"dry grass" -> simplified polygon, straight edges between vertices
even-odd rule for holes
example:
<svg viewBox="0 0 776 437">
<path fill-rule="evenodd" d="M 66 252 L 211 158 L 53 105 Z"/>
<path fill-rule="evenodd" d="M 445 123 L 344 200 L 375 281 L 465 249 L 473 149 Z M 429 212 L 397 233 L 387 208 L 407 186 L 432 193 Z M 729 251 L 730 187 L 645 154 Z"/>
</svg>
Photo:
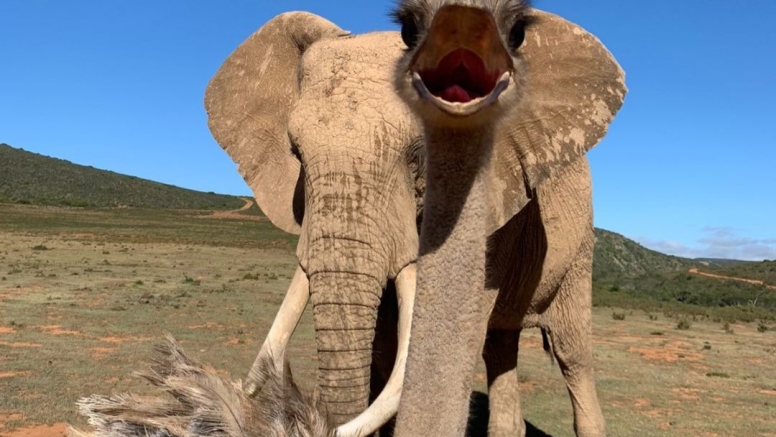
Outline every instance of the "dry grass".
<svg viewBox="0 0 776 437">
<path fill-rule="evenodd" d="M 65 422 L 85 424 L 76 413 L 75 400 L 90 393 L 147 392 L 150 388 L 129 375 L 144 366 L 153 344 L 170 331 L 193 357 L 218 369 L 223 375 L 241 379 L 246 373 L 280 303 L 294 269 L 293 241 L 272 229 L 267 223 L 248 220 L 201 220 L 190 214 L 134 210 L 60 210 L 45 208 L 0 206 L 0 436 L 63 436 Z M 776 331 L 758 332 L 758 323 L 730 325 L 727 333 L 722 324 L 696 320 L 688 330 L 677 330 L 677 320 L 632 310 L 624 320 L 613 320 L 611 308 L 597 308 L 594 315 L 595 345 L 599 393 L 611 436 L 776 436 Z M 538 331 L 527 331 L 521 341 L 520 374 L 525 418 L 538 429 L 533 435 L 569 436 L 572 429 L 570 404 L 559 370 L 544 356 Z M 311 318 L 308 312 L 292 342 L 290 354 L 295 376 L 304 389 L 310 387 L 316 366 Z M 484 391 L 482 366 L 474 376 L 476 389 Z"/>
</svg>

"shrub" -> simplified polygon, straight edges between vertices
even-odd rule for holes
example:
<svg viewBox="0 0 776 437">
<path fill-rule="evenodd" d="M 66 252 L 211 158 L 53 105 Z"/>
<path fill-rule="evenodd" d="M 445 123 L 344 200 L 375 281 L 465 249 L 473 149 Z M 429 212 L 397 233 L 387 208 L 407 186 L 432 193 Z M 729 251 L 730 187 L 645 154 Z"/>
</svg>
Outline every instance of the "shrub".
<svg viewBox="0 0 776 437">
<path fill-rule="evenodd" d="M 201 281 L 197 279 L 195 279 L 184 274 L 184 278 L 183 283 L 186 284 L 190 285 L 199 286 L 201 283 Z"/>
<path fill-rule="evenodd" d="M 612 318 L 615 320 L 621 320 L 619 321 L 625 320 L 626 316 L 624 312 L 619 313 L 617 312 L 613 312 L 612 314 Z"/>
<path fill-rule="evenodd" d="M 676 328 L 680 330 L 688 330 L 692 327 L 692 323 L 689 319 L 685 318 L 681 318 L 677 324 Z"/>
</svg>

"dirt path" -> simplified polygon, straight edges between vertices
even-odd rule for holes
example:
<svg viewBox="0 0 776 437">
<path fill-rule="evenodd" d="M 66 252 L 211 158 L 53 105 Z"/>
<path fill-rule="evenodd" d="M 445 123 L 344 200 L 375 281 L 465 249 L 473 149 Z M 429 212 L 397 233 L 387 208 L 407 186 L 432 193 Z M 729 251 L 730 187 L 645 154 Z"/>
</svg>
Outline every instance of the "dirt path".
<svg viewBox="0 0 776 437">
<path fill-rule="evenodd" d="M 245 220 L 262 221 L 264 217 L 253 215 L 241 214 L 254 206 L 254 200 L 250 198 L 245 197 L 241 199 L 246 203 L 240 208 L 235 210 L 225 211 L 216 211 L 209 215 L 200 216 L 204 218 L 217 219 L 234 219 Z"/>
<path fill-rule="evenodd" d="M 755 280 L 746 278 L 734 277 L 703 272 L 699 271 L 696 267 L 689 270 L 689 273 L 712 278 L 727 280 L 731 280 L 735 281 L 748 283 L 754 285 L 764 285 L 764 282 L 760 280 Z M 776 290 L 776 286 L 766 285 L 766 288 Z"/>
</svg>

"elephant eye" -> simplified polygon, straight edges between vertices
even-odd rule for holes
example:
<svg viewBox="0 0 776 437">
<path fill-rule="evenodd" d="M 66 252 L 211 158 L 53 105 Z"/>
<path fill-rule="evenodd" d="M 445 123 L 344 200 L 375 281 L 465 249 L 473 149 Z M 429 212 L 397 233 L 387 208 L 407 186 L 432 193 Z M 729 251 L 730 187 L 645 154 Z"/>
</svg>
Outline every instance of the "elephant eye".
<svg viewBox="0 0 776 437">
<path fill-rule="evenodd" d="M 291 140 L 291 144 L 290 151 L 293 156 L 301 163 L 302 161 L 301 153 L 298 145 L 295 141 Z"/>
<path fill-rule="evenodd" d="M 408 17 L 402 21 L 401 34 L 402 39 L 409 49 L 413 48 L 417 43 L 419 31 L 415 19 L 412 17 Z"/>
<path fill-rule="evenodd" d="M 518 19 L 514 24 L 511 29 L 509 35 L 509 44 L 512 50 L 517 50 L 523 43 L 525 39 L 526 22 L 522 19 Z"/>
</svg>

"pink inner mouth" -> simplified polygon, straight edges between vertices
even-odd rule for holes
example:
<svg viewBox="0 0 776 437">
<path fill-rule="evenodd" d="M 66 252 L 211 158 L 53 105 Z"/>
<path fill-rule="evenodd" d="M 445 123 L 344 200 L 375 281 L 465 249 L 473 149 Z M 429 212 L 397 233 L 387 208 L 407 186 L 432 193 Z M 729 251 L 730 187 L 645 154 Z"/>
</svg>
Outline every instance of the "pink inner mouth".
<svg viewBox="0 0 776 437">
<path fill-rule="evenodd" d="M 478 98 L 486 96 L 493 91 L 499 78 L 504 73 L 499 71 L 489 72 L 482 58 L 475 53 L 467 49 L 457 49 L 444 57 L 435 68 L 423 69 L 418 72 L 424 84 L 431 94 L 451 103 L 466 103 Z"/>
</svg>

